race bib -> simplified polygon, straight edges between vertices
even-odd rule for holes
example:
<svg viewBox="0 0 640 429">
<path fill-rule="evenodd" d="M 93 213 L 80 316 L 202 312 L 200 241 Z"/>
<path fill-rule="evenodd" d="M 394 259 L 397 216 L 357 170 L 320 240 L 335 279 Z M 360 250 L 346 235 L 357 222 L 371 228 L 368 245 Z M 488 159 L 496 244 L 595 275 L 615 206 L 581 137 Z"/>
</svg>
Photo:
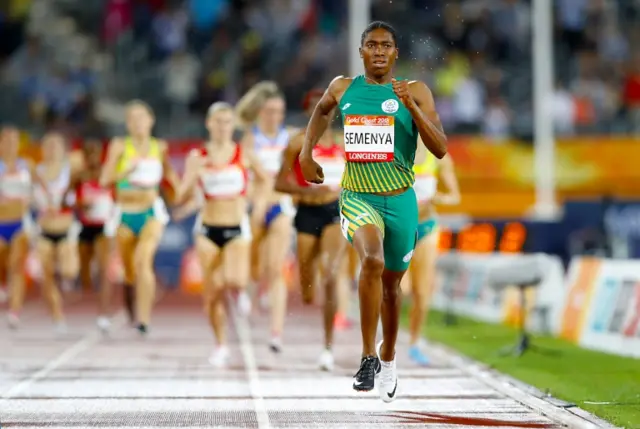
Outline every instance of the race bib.
<svg viewBox="0 0 640 429">
<path fill-rule="evenodd" d="M 163 167 L 161 162 L 156 159 L 142 159 L 138 160 L 135 168 L 128 178 L 131 184 L 142 187 L 149 187 L 157 185 L 161 182 L 163 174 Z"/>
<path fill-rule="evenodd" d="M 344 123 L 344 140 L 346 157 L 349 162 L 389 162 L 394 160 L 394 117 L 382 115 L 346 115 Z"/>
<path fill-rule="evenodd" d="M 418 202 L 422 202 L 431 200 L 434 196 L 437 190 L 437 183 L 436 178 L 430 175 L 416 175 L 414 186 L 414 190 L 416 194 L 417 200 Z"/>
<path fill-rule="evenodd" d="M 261 148 L 255 152 L 264 171 L 274 176 L 279 172 L 282 162 L 282 154 L 284 148 L 279 146 L 273 147 L 267 147 Z"/>
<path fill-rule="evenodd" d="M 230 167 L 228 168 L 211 171 L 202 174 L 201 179 L 202 186 L 205 194 L 211 197 L 226 197 L 235 196 L 241 194 L 245 187 L 245 180 L 242 169 L 235 167 Z"/>
<path fill-rule="evenodd" d="M 340 186 L 345 166 L 345 162 L 341 159 L 317 157 L 316 162 L 322 167 L 324 175 L 324 180 L 323 185 L 328 186 L 333 188 L 337 188 Z"/>
<path fill-rule="evenodd" d="M 94 196 L 90 208 L 87 213 L 87 218 L 94 221 L 98 221 L 105 222 L 110 219 L 113 214 L 114 206 L 114 202 L 109 194 L 99 194 Z"/>
</svg>

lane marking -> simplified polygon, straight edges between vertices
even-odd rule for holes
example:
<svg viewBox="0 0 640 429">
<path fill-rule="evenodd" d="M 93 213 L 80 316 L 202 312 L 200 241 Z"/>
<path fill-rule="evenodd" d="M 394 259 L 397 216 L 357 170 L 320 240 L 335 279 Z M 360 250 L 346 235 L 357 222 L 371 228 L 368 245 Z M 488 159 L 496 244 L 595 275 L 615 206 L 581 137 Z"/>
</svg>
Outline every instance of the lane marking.
<svg viewBox="0 0 640 429">
<path fill-rule="evenodd" d="M 45 378 L 58 368 L 69 362 L 82 353 L 98 343 L 103 338 L 103 333 L 93 329 L 90 333 L 85 335 L 80 339 L 63 350 L 55 359 L 51 360 L 42 368 L 11 387 L 0 396 L 0 400 L 7 400 L 18 395 L 27 389 L 36 382 Z M 125 320 L 118 320 L 120 315 L 113 318 L 112 330 L 114 331 L 121 328 L 125 324 Z"/>
<path fill-rule="evenodd" d="M 257 419 L 258 425 L 258 429 L 271 429 L 269 417 L 265 403 L 263 392 L 253 346 L 250 326 L 244 318 L 239 317 L 234 306 L 236 303 L 229 299 L 228 307 L 235 325 L 240 344 L 240 348 L 245 364 L 245 371 L 249 384 L 249 389 Z"/>
</svg>

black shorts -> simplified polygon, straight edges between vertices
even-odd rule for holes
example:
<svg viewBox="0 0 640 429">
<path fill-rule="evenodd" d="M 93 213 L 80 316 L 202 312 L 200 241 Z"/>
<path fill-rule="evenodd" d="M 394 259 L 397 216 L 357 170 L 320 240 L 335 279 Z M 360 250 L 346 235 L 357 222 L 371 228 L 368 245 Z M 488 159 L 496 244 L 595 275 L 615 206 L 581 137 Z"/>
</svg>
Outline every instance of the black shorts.
<svg viewBox="0 0 640 429">
<path fill-rule="evenodd" d="M 80 243 L 93 244 L 96 240 L 96 239 L 104 234 L 104 225 L 83 225 L 80 233 L 79 234 L 78 239 Z"/>
<path fill-rule="evenodd" d="M 60 233 L 53 233 L 41 232 L 41 237 L 54 245 L 56 245 L 63 241 L 67 239 L 69 234 L 68 232 Z"/>
<path fill-rule="evenodd" d="M 236 226 L 224 226 L 224 227 L 202 224 L 200 232 L 203 235 L 213 242 L 217 247 L 222 248 L 232 240 L 242 235 L 242 229 L 240 225 Z"/>
<path fill-rule="evenodd" d="M 340 217 L 339 200 L 321 205 L 314 205 L 298 204 L 297 211 L 294 221 L 294 225 L 298 233 L 303 233 L 310 234 L 317 237 L 321 236 L 324 229 L 328 226 L 340 223 Z"/>
</svg>

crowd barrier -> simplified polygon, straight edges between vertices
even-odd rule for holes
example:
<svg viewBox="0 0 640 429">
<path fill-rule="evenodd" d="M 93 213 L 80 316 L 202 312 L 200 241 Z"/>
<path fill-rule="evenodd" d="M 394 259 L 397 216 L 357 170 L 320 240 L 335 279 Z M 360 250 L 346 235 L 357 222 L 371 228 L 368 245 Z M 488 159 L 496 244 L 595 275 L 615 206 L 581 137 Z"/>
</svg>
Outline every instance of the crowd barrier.
<svg viewBox="0 0 640 429">
<path fill-rule="evenodd" d="M 560 258 L 549 255 L 544 279 L 538 287 L 527 289 L 526 312 L 528 329 L 534 332 L 552 334 L 584 347 L 616 354 L 640 358 L 640 260 L 616 260 L 593 258 L 573 258 L 566 275 Z M 519 290 L 513 285 L 499 292 L 489 283 L 489 274 L 492 266 L 514 256 L 497 254 L 485 255 L 459 254 L 456 269 L 440 269 L 433 302 L 434 308 L 492 323 L 516 326 L 523 312 L 520 307 Z"/>
</svg>

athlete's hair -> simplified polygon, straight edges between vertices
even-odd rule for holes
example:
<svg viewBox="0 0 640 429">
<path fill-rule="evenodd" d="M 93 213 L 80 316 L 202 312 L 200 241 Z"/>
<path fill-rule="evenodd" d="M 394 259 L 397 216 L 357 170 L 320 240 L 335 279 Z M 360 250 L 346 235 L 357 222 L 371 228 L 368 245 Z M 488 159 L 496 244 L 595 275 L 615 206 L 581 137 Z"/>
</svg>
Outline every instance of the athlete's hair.
<svg viewBox="0 0 640 429">
<path fill-rule="evenodd" d="M 389 24 L 385 22 L 381 21 L 373 21 L 366 27 L 361 36 L 361 46 L 362 46 L 367 35 L 374 30 L 381 29 L 385 30 L 390 33 L 393 39 L 395 45 L 397 45 L 397 34 L 395 29 Z"/>
<path fill-rule="evenodd" d="M 214 102 L 209 108 L 207 112 L 207 117 L 208 117 L 218 112 L 224 112 L 228 111 L 233 113 L 234 111 L 232 105 L 226 102 Z"/>
<path fill-rule="evenodd" d="M 272 98 L 284 98 L 279 88 L 275 82 L 271 81 L 263 81 L 256 84 L 240 99 L 236 105 L 236 113 L 241 126 L 247 127 L 254 123 L 260 110 L 266 101 Z"/>
<path fill-rule="evenodd" d="M 137 107 L 141 107 L 147 111 L 147 112 L 150 116 L 155 118 L 155 115 L 153 110 L 149 104 L 143 101 L 138 99 L 136 99 L 129 101 L 125 106 L 125 111 L 128 113 L 132 108 Z"/>
</svg>

